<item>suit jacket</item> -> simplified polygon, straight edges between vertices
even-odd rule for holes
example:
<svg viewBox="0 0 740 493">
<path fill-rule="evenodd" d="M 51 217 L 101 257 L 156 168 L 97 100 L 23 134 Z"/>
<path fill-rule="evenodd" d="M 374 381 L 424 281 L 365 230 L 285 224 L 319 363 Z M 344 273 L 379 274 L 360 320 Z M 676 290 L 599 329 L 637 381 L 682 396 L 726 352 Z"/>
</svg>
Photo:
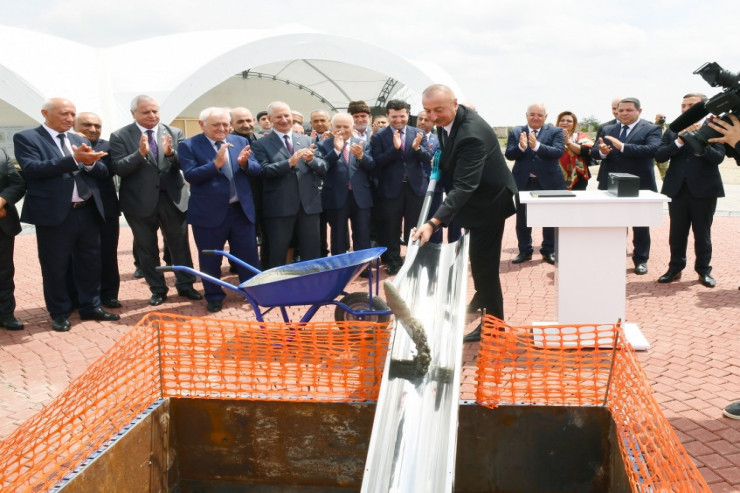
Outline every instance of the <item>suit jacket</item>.
<svg viewBox="0 0 740 493">
<path fill-rule="evenodd" d="M 519 147 L 520 134 L 528 131 L 528 125 L 523 125 L 512 129 L 509 133 L 505 155 L 507 159 L 515 161 L 512 171 L 517 187 L 521 190 L 525 189 L 531 173 L 536 176 L 543 189 L 549 189 L 558 190 L 567 188 L 565 180 L 558 160 L 564 151 L 564 136 L 561 128 L 550 125 L 545 125 L 539 129 L 538 136 L 539 146 L 536 152 L 528 147 L 523 152 Z"/>
<path fill-rule="evenodd" d="M 657 191 L 654 168 L 654 159 L 662 137 L 662 128 L 644 120 L 639 120 L 632 129 L 625 140 L 623 150 L 619 151 L 615 148 L 602 160 L 597 144 L 592 149 L 592 158 L 601 160 L 601 164 L 598 175 L 599 189 L 605 190 L 608 186 L 608 173 L 628 173 L 640 177 L 640 189 Z M 607 144 L 605 137 L 610 135 L 618 139 L 621 131 L 621 123 L 618 123 L 603 127 L 602 136 Z"/>
<path fill-rule="evenodd" d="M 326 172 L 327 166 L 318 147 L 312 160 L 307 163 L 304 159 L 300 159 L 297 165 L 292 169 L 289 164 L 290 155 L 283 142 L 276 132 L 271 132 L 252 144 L 253 153 L 262 167 L 263 185 L 263 205 L 264 217 L 285 217 L 298 214 L 301 205 L 307 214 L 317 214 L 322 211 L 320 190 L 322 177 Z M 314 142 L 309 136 L 292 133 L 292 143 L 294 151 L 309 147 Z"/>
<path fill-rule="evenodd" d="M 503 221 L 517 211 L 513 198 L 517 191 L 513 176 L 506 163 L 500 149 L 498 139 L 492 129 L 478 114 L 462 105 L 459 105 L 449 136 L 442 150 L 440 166 L 443 172 L 452 174 L 452 187 L 442 204 L 433 215 L 444 224 L 449 225 L 453 217 L 460 226 L 467 228 L 474 228 L 482 226 L 492 221 Z M 438 127 L 439 132 L 444 130 Z"/>
<path fill-rule="evenodd" d="M 324 209 L 339 209 L 345 205 L 348 194 L 348 185 L 351 181 L 354 198 L 359 208 L 367 208 L 372 207 L 373 203 L 370 185 L 370 175 L 375 165 L 374 160 L 370 154 L 368 143 L 354 137 L 350 139 L 350 144 L 361 144 L 365 147 L 362 159 L 358 161 L 353 154 L 349 152 L 349 162 L 346 162 L 340 152 L 339 156 L 334 148 L 334 136 L 320 142 L 319 146 L 327 164 L 327 171 L 324 177 L 322 192 L 322 205 Z"/>
<path fill-rule="evenodd" d="M 71 204 L 74 185 L 74 172 L 78 171 L 89 187 L 96 207 L 102 219 L 104 215 L 104 210 L 98 187 L 97 180 L 91 178 L 107 178 L 108 170 L 101 161 L 95 162 L 90 170 L 82 169 L 72 156 L 64 156 L 51 135 L 42 125 L 36 128 L 16 133 L 13 138 L 16 158 L 23 171 L 23 177 L 27 184 L 27 192 L 21 215 L 21 221 L 39 226 L 57 226 L 63 222 L 71 209 Z M 79 146 L 89 141 L 69 132 L 66 135 L 71 145 Z"/>
<path fill-rule="evenodd" d="M 217 169 L 215 165 L 216 150 L 204 134 L 200 134 L 182 141 L 178 147 L 179 159 L 185 178 L 190 184 L 190 196 L 187 214 L 187 222 L 195 226 L 214 227 L 222 224 L 226 218 L 230 197 L 230 189 L 229 180 L 222 170 Z M 227 149 L 229 160 L 224 166 L 231 166 L 235 185 L 241 208 L 250 222 L 255 223 L 255 209 L 250 180 L 250 176 L 259 176 L 262 169 L 253 154 L 247 161 L 246 169 L 242 169 L 237 160 L 239 154 L 248 143 L 246 138 L 231 134 L 227 136 L 225 141 L 233 146 Z"/>
<path fill-rule="evenodd" d="M 412 144 L 417 133 L 423 131 L 411 126 L 406 126 L 404 133 L 404 149 L 396 149 L 393 143 L 393 137 L 396 129 L 388 126 L 370 138 L 371 146 L 370 152 L 376 164 L 376 175 L 379 179 L 378 190 L 379 196 L 383 198 L 397 198 L 401 193 L 404 174 L 404 169 L 413 192 L 419 196 L 424 196 L 429 181 L 428 177 L 432 155 L 430 151 L 426 137 L 424 137 L 418 150 L 414 151 Z"/>
<path fill-rule="evenodd" d="M 4 208 L 6 212 L 5 216 L 0 219 L 0 228 L 7 236 L 14 236 L 20 233 L 22 229 L 20 223 L 18 214 L 15 204 L 24 196 L 26 189 L 26 184 L 11 162 L 9 157 L 4 150 L 0 149 L 0 196 L 7 202 Z"/>
<path fill-rule="evenodd" d="M 109 153 L 100 160 L 108 170 L 108 176 L 97 180 L 106 220 L 117 221 L 120 214 L 120 210 L 118 198 L 113 178 L 115 174 L 112 168 L 109 141 L 100 139 L 92 146 L 94 150 Z"/>
<path fill-rule="evenodd" d="M 145 158 L 139 152 L 139 143 L 142 133 L 136 123 L 132 123 L 114 132 L 110 139 L 110 147 L 113 170 L 121 179 L 119 198 L 121 210 L 136 216 L 147 217 L 154 213 L 159 199 L 160 187 L 164 188 L 172 201 L 180 211 L 186 212 L 189 195 L 180 169 L 177 148 L 184 138 L 182 133 L 179 129 L 160 123 L 158 130 L 158 143 L 160 151 L 156 162 L 151 150 Z M 167 158 L 161 148 L 161 138 L 167 135 L 171 135 L 174 156 Z"/>
<path fill-rule="evenodd" d="M 676 197 L 682 186 L 685 183 L 691 196 L 698 198 L 716 198 L 725 196 L 722 180 L 718 166 L 723 162 L 725 155 L 723 144 L 709 144 L 702 156 L 695 156 L 685 145 L 680 148 L 675 143 L 678 134 L 668 128 L 663 136 L 655 157 L 656 161 L 661 162 L 671 160 L 660 192 L 670 197 Z"/>
</svg>

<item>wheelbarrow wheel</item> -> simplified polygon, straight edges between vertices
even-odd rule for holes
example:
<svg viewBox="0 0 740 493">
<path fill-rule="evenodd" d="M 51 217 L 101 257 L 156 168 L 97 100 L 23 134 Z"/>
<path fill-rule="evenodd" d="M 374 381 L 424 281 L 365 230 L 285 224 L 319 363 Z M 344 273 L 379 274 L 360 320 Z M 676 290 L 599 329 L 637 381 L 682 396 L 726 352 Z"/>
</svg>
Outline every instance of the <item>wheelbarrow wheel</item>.
<svg viewBox="0 0 740 493">
<path fill-rule="evenodd" d="M 350 293 L 345 296 L 339 301 L 355 311 L 368 310 L 369 305 L 368 300 L 368 293 L 357 292 Z M 358 317 L 347 311 L 337 305 L 335 309 L 335 321 L 349 321 L 358 320 Z M 377 296 L 373 296 L 372 301 L 372 310 L 379 310 L 377 311 L 389 310 L 389 307 L 383 299 Z M 379 315 L 369 315 L 364 318 L 364 321 L 383 323 L 390 320 L 390 314 L 381 314 Z"/>
</svg>

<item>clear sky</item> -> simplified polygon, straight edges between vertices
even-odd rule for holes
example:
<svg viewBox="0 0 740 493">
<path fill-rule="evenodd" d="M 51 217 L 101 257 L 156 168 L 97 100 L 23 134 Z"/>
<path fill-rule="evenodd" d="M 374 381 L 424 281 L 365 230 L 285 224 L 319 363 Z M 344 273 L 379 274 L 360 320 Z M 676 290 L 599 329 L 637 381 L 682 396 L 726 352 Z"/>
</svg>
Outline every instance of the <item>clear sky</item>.
<svg viewBox="0 0 740 493">
<path fill-rule="evenodd" d="M 573 110 L 580 119 L 592 115 L 602 122 L 611 118 L 610 101 L 617 96 L 639 97 L 644 109 L 642 117 L 652 121 L 656 112 L 666 113 L 670 121 L 679 114 L 682 94 L 699 91 L 711 96 L 719 92 L 691 73 L 706 61 L 715 61 L 728 70 L 740 73 L 740 0 L 681 0 L 541 1 L 459 0 L 455 1 L 323 0 L 129 0 L 107 1 L 75 0 L 0 0 L 0 24 L 39 31 L 95 46 L 110 46 L 131 40 L 186 31 L 245 28 L 267 28 L 297 22 L 322 32 L 354 37 L 390 49 L 407 58 L 434 62 L 454 76 L 468 99 L 493 126 L 523 125 L 526 107 L 533 102 L 544 102 L 552 122 L 561 110 Z M 203 43 L 218 43 L 218 38 L 204 37 Z"/>
</svg>

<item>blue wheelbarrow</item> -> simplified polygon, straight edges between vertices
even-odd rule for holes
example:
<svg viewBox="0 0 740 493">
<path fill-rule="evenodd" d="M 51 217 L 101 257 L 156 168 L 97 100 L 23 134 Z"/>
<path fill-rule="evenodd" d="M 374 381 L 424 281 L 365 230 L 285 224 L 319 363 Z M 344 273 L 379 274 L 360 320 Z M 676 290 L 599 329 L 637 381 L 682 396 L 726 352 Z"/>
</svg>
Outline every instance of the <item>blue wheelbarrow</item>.
<svg viewBox="0 0 740 493">
<path fill-rule="evenodd" d="M 380 256 L 386 250 L 383 246 L 327 257 L 294 263 L 261 271 L 223 250 L 203 250 L 204 254 L 222 255 L 255 273 L 253 277 L 236 286 L 186 266 L 164 266 L 156 268 L 161 271 L 184 271 L 242 295 L 252 306 L 258 321 L 263 322 L 265 315 L 275 308 L 279 309 L 285 322 L 291 322 L 286 308 L 294 306 L 309 306 L 299 323 L 308 322 L 323 305 L 335 305 L 335 321 L 357 320 L 383 323 L 390 320 L 391 311 L 386 303 L 378 296 Z M 346 285 L 367 268 L 368 272 L 368 291 L 351 293 L 345 291 Z"/>
</svg>

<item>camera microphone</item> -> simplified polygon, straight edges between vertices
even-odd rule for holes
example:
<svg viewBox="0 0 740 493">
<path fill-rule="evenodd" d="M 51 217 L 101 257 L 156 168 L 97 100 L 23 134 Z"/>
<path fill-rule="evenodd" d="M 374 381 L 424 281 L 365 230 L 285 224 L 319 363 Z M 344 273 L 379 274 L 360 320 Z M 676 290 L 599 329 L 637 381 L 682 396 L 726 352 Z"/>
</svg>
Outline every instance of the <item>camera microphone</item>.
<svg viewBox="0 0 740 493">
<path fill-rule="evenodd" d="M 704 102 L 700 102 L 695 104 L 675 119 L 669 126 L 670 130 L 678 133 L 700 120 L 710 112 L 706 107 Z"/>
</svg>

